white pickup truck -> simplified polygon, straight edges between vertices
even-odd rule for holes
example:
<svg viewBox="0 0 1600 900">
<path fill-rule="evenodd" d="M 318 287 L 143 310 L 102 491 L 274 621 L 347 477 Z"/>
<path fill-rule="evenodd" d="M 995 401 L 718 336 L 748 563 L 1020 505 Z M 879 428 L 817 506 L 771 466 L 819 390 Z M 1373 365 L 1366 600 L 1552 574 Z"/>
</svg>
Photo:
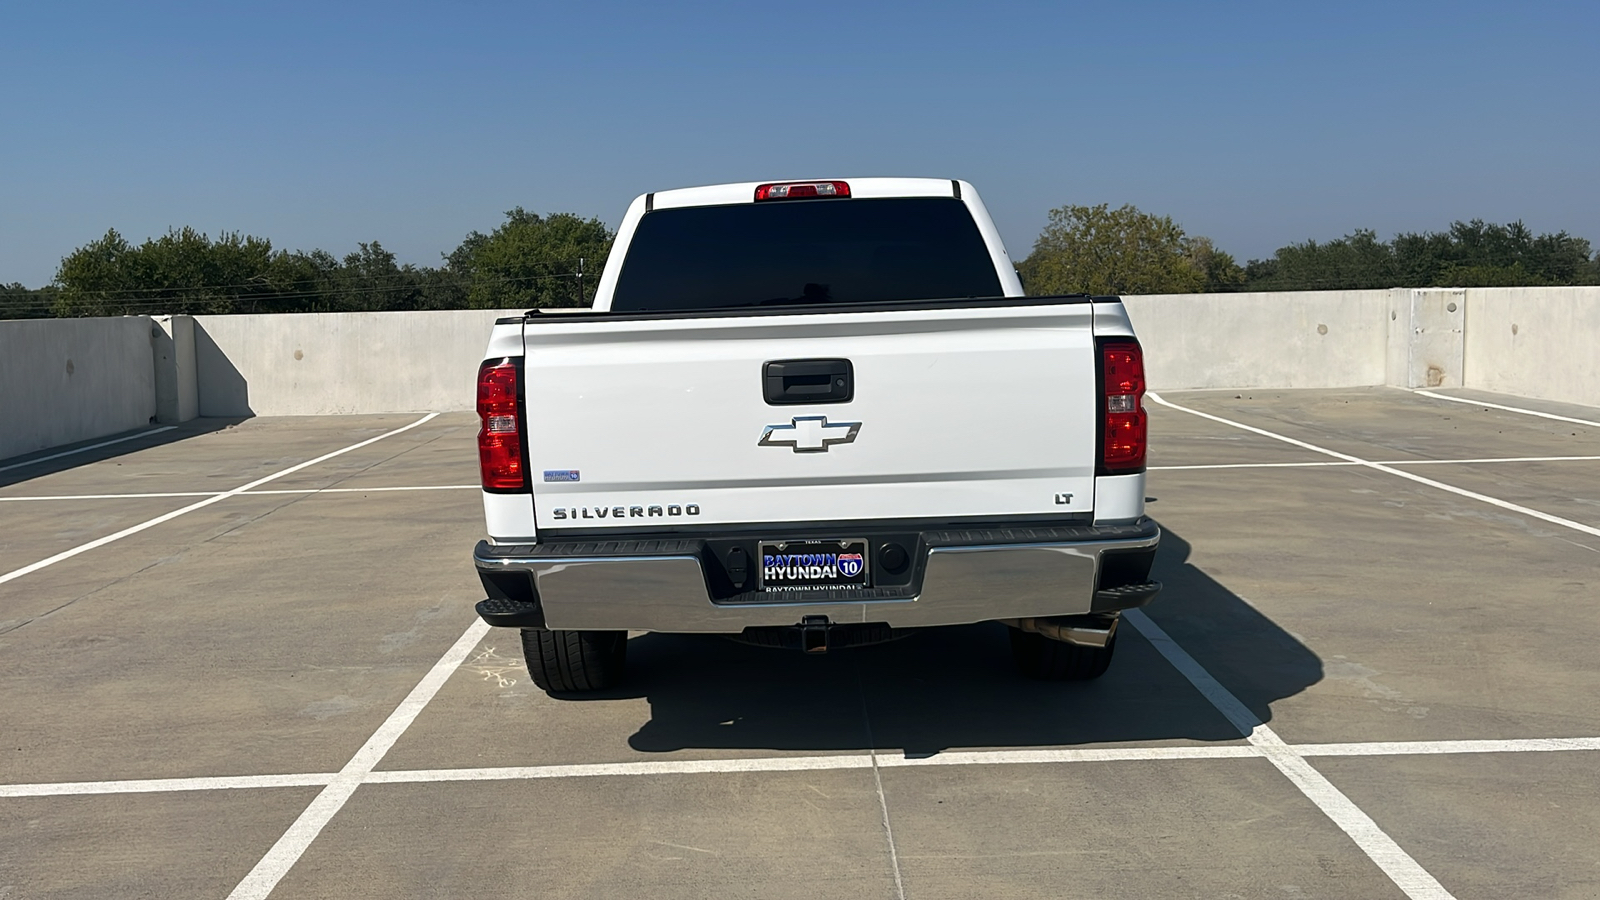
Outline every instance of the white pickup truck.
<svg viewBox="0 0 1600 900">
<path fill-rule="evenodd" d="M 1144 514 L 1146 423 L 1142 353 L 1118 297 L 1027 297 L 996 230 L 971 184 L 943 179 L 867 178 L 832 181 L 727 184 L 659 192 L 636 198 L 624 218 L 589 310 L 538 310 L 496 322 L 478 378 L 479 448 L 488 538 L 473 554 L 487 596 L 477 611 L 490 625 L 520 628 L 531 678 L 549 692 L 597 690 L 617 684 L 624 672 L 628 632 L 713 633 L 816 653 L 896 638 L 911 629 L 1001 620 L 1009 627 L 1014 658 L 1026 675 L 1049 679 L 1094 679 L 1111 662 L 1119 611 L 1148 603 L 1161 587 L 1148 579 L 1160 532 Z"/>
</svg>

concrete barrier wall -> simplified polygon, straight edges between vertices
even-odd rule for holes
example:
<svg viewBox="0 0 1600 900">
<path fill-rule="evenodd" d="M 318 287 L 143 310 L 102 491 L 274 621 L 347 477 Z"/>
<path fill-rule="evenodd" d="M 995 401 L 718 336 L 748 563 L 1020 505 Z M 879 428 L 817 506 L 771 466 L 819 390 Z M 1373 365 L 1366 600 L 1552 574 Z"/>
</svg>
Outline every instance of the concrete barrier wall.
<svg viewBox="0 0 1600 900">
<path fill-rule="evenodd" d="M 1326 388 L 1385 384 L 1389 302 L 1387 290 L 1289 293 L 1258 293 L 1130 296 L 1123 299 L 1145 351 L 1150 386 L 1155 389 L 1250 388 Z"/>
<path fill-rule="evenodd" d="M 1549 288 L 1486 288 L 1466 290 L 1464 387 L 1534 398 L 1600 406 L 1600 287 L 1557 287 Z"/>
<path fill-rule="evenodd" d="M 494 320 L 521 310 L 442 311 L 0 321 L 0 458 L 137 428 L 156 418 L 170 423 L 201 416 L 301 415 L 468 410 L 474 405 L 474 376 Z M 1156 389 L 1333 388 L 1388 384 L 1403 387 L 1466 387 L 1535 398 L 1600 406 L 1600 287 L 1404 290 L 1129 296 L 1125 304 L 1145 346 L 1151 386 Z"/>
<path fill-rule="evenodd" d="M 195 316 L 194 346 L 200 416 L 299 415 L 469 410 L 475 406 L 475 376 L 495 318 L 523 313 L 521 309 L 214 316 Z"/>
<path fill-rule="evenodd" d="M 474 376 L 493 321 L 517 310 L 201 316 L 195 318 L 195 356 L 199 375 L 201 416 L 290 415 L 471 409 Z M 1283 294 L 1161 295 L 1124 298 L 1147 352 L 1152 386 L 1158 389 L 1254 387 L 1335 387 L 1385 383 L 1388 294 L 1387 290 Z"/>
<path fill-rule="evenodd" d="M 139 317 L 0 321 L 0 459 L 147 426 L 156 413 L 151 318 Z"/>
</svg>

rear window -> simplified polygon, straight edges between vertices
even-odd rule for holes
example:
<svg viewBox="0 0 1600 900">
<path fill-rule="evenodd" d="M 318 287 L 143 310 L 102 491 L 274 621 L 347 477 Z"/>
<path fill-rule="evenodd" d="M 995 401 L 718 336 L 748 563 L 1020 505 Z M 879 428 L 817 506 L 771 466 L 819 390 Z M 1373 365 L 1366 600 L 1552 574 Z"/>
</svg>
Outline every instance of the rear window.
<svg viewBox="0 0 1600 900">
<path fill-rule="evenodd" d="M 871 302 L 1000 296 L 1002 288 L 984 241 L 964 203 L 952 198 L 898 198 L 774 202 L 656 210 L 642 217 L 623 261 L 611 306 L 614 311 L 685 310 L 767 305 Z"/>
</svg>

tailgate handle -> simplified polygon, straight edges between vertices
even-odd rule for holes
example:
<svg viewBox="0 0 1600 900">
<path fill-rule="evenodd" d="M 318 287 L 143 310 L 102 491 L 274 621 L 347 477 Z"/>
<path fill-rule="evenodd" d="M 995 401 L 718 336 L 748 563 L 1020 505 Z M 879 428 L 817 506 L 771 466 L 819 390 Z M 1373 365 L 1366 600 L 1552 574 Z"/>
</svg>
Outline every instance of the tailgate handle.
<svg viewBox="0 0 1600 900">
<path fill-rule="evenodd" d="M 789 405 L 849 402 L 853 397 L 854 383 L 852 362 L 847 359 L 801 359 L 770 361 L 763 366 L 763 384 L 766 403 L 770 405 Z"/>
</svg>

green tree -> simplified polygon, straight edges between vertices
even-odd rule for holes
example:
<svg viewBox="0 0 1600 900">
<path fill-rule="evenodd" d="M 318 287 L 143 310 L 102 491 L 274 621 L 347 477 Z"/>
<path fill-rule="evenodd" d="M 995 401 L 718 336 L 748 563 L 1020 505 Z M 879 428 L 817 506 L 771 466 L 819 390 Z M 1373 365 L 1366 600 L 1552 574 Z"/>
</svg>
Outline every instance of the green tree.
<svg viewBox="0 0 1600 900">
<path fill-rule="evenodd" d="M 57 274 L 58 291 L 52 299 L 56 315 L 116 315 L 140 313 L 183 313 L 196 314 L 449 308 L 464 306 L 465 294 L 459 274 L 401 264 L 377 242 L 362 243 L 342 260 L 321 249 L 309 253 L 274 250 L 269 240 L 227 231 L 214 240 L 190 228 L 183 228 L 133 246 L 114 230 L 64 257 Z"/>
<path fill-rule="evenodd" d="M 1590 265 L 1590 245 L 1587 240 L 1573 237 L 1564 232 L 1535 235 L 1520 221 L 1501 226 L 1475 219 L 1469 222 L 1454 222 L 1446 236 L 1426 235 L 1427 239 L 1445 237 L 1432 242 L 1441 246 L 1441 266 L 1435 282 L 1452 286 L 1490 286 L 1497 284 L 1557 285 L 1582 283 Z M 1396 246 L 1414 235 L 1401 235 L 1396 238 Z"/>
<path fill-rule="evenodd" d="M 1396 287 L 1458 287 L 1563 285 L 1600 283 L 1600 256 L 1591 258 L 1591 243 L 1563 232 L 1536 235 L 1520 221 L 1500 226 L 1475 219 L 1467 222 L 1456 221 L 1444 232 L 1402 233 L 1389 242 L 1379 242 L 1372 230 L 1361 230 L 1326 243 L 1309 241 L 1280 248 L 1271 260 L 1252 260 L 1245 268 L 1247 287 L 1254 290 L 1362 289 Z"/>
<path fill-rule="evenodd" d="M 54 311 L 58 316 L 83 316 L 121 314 L 112 312 L 114 298 L 130 296 L 137 285 L 128 260 L 134 248 L 114 229 L 110 229 L 103 237 L 75 250 L 61 261 L 54 282 L 62 287 L 55 300 Z"/>
<path fill-rule="evenodd" d="M 545 218 L 518 207 L 506 213 L 506 221 L 488 235 L 473 231 L 446 259 L 447 269 L 461 278 L 465 286 L 465 304 L 470 308 L 567 307 L 589 305 L 615 234 L 597 219 L 584 219 L 569 213 L 554 213 Z M 583 298 L 579 296 L 578 272 L 581 258 Z"/>
<path fill-rule="evenodd" d="M 1358 230 L 1352 234 L 1323 244 L 1313 240 L 1280 248 L 1275 254 L 1272 267 L 1259 267 L 1254 270 L 1255 277 L 1248 284 L 1249 289 L 1270 291 L 1343 290 L 1394 286 L 1398 284 L 1398 269 L 1393 251 L 1389 244 L 1378 241 L 1372 230 Z"/>
<path fill-rule="evenodd" d="M 1208 237 L 1186 238 L 1185 251 L 1192 265 L 1203 274 L 1204 280 L 1201 290 L 1209 293 L 1241 290 L 1246 280 L 1245 270 L 1237 264 L 1233 256 L 1215 247 L 1214 242 Z"/>
<path fill-rule="evenodd" d="M 55 306 L 58 315 L 118 315 L 147 312 L 182 313 L 221 313 L 244 311 L 253 298 L 282 294 L 285 288 L 272 280 L 274 253 L 268 240 L 226 231 L 215 240 L 187 226 L 134 247 L 113 229 L 100 239 L 74 251 L 62 260 L 55 280 L 60 289 Z"/>
<path fill-rule="evenodd" d="M 57 290 L 52 286 L 31 290 L 20 283 L 14 283 L 0 284 L 0 319 L 13 319 L 47 317 L 52 315 Z"/>
<path fill-rule="evenodd" d="M 311 255 L 323 279 L 323 294 L 332 309 L 353 311 L 362 310 L 413 310 L 427 307 L 424 296 L 424 276 L 421 270 L 411 264 L 399 265 L 394 254 L 375 242 L 358 244 L 359 249 L 345 256 L 341 262 L 336 262 L 324 251 L 316 251 Z"/>
<path fill-rule="evenodd" d="M 1070 293 L 1117 294 L 1193 293 L 1207 285 L 1207 270 L 1191 256 L 1191 244 L 1180 227 L 1169 217 L 1147 214 L 1128 204 L 1112 211 L 1105 203 L 1093 207 L 1069 205 L 1050 210 L 1048 223 L 1019 269 L 1029 293 L 1037 295 Z"/>
</svg>

